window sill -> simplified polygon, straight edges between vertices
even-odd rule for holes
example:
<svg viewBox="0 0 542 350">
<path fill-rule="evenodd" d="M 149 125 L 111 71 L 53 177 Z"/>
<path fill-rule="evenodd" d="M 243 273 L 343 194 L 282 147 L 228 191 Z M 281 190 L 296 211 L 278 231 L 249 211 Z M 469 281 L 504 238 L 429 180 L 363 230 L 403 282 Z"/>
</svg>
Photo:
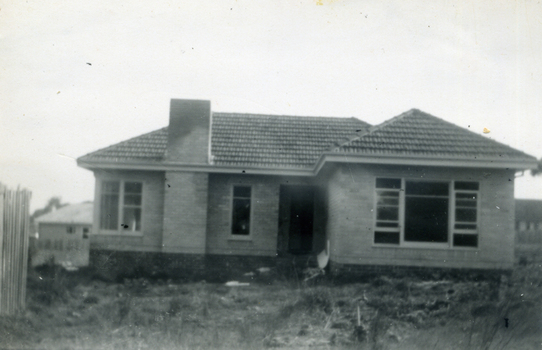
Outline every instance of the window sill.
<svg viewBox="0 0 542 350">
<path fill-rule="evenodd" d="M 96 236 L 115 236 L 134 237 L 142 237 L 144 233 L 140 232 L 133 232 L 127 231 L 129 232 L 123 231 L 113 231 L 101 230 L 94 234 Z"/>
<path fill-rule="evenodd" d="M 250 235 L 248 236 L 239 236 L 231 235 L 228 237 L 228 241 L 252 241 L 252 237 Z"/>
<path fill-rule="evenodd" d="M 458 251 L 456 250 L 474 251 L 478 251 L 480 247 L 453 247 L 448 245 L 438 244 L 433 245 L 427 244 L 422 244 L 418 245 L 412 244 L 404 245 L 382 244 L 373 244 L 372 247 L 375 248 L 380 248 L 403 249 L 413 249 L 436 250 L 451 250 Z"/>
</svg>

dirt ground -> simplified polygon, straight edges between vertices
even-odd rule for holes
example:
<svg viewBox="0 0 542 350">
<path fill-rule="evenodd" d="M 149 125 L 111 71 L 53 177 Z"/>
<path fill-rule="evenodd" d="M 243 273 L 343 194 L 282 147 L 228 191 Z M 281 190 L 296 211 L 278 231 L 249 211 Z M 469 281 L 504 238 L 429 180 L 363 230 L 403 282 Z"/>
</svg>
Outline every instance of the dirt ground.
<svg viewBox="0 0 542 350">
<path fill-rule="evenodd" d="M 302 278 L 284 278 L 273 271 L 241 277 L 250 285 L 236 286 L 200 281 L 193 282 L 138 278 L 115 282 L 104 281 L 90 271 L 67 272 L 57 268 L 43 268 L 31 271 L 28 280 L 27 311 L 22 315 L 0 318 L 0 348 L 29 349 L 255 349 L 270 348 L 303 349 L 542 349 L 542 266 L 537 264 L 517 268 L 508 281 L 497 283 L 486 280 L 379 276 L 360 283 L 336 283 L 323 276 L 304 282 Z"/>
</svg>

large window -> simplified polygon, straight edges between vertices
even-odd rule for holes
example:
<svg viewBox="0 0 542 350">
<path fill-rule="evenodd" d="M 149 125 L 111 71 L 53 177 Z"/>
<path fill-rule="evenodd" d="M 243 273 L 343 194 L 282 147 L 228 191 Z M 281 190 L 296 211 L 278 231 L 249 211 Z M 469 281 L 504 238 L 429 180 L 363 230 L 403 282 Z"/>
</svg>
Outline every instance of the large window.
<svg viewBox="0 0 542 350">
<path fill-rule="evenodd" d="M 479 184 L 475 182 L 463 182 L 459 181 L 451 182 L 376 178 L 376 211 L 374 240 L 375 244 L 410 245 L 438 244 L 446 246 L 465 247 L 478 247 L 478 214 Z"/>
<path fill-rule="evenodd" d="M 232 235 L 248 236 L 250 233 L 250 223 L 251 201 L 251 187 L 245 186 L 234 186 L 233 189 L 232 214 L 232 222 L 231 231 Z"/>
<path fill-rule="evenodd" d="M 108 231 L 137 232 L 141 232 L 142 198 L 142 190 L 143 186 L 141 182 L 115 181 L 103 181 L 101 187 L 100 214 L 100 229 Z"/>
<path fill-rule="evenodd" d="M 444 243 L 448 242 L 448 222 L 449 200 L 449 184 L 445 182 L 428 182 L 406 181 L 405 198 L 404 242 L 417 242 Z"/>
</svg>

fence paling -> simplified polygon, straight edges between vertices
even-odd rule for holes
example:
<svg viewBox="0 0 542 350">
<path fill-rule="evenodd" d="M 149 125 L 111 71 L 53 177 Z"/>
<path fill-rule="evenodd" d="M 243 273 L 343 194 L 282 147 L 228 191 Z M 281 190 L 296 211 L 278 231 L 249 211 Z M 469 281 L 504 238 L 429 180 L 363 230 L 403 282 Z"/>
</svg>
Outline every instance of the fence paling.
<svg viewBox="0 0 542 350">
<path fill-rule="evenodd" d="M 14 191 L 0 184 L 0 314 L 12 314 L 25 307 L 28 248 L 29 222 L 29 205 L 31 193 L 29 191 L 18 188 Z"/>
</svg>

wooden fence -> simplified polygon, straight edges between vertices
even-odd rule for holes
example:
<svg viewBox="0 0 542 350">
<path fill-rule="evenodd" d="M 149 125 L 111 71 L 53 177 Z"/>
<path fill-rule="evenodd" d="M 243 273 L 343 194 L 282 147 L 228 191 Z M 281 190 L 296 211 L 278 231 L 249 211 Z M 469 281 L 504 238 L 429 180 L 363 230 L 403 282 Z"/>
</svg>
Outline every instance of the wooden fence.
<svg viewBox="0 0 542 350">
<path fill-rule="evenodd" d="M 10 315 L 15 313 L 19 310 L 23 310 L 25 306 L 28 251 L 29 225 L 29 208 L 31 195 L 30 191 L 23 189 L 11 190 L 0 183 L 0 315 Z"/>
</svg>

